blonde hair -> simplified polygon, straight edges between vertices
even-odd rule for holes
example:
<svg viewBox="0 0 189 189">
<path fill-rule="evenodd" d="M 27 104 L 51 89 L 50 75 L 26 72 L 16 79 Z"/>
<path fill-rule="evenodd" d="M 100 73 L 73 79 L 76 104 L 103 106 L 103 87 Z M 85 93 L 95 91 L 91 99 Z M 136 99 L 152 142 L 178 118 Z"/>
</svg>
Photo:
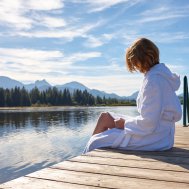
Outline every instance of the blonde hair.
<svg viewBox="0 0 189 189">
<path fill-rule="evenodd" d="M 127 49 L 126 56 L 126 63 L 129 71 L 131 72 L 135 71 L 139 71 L 143 73 L 145 73 L 150 70 L 150 68 L 159 63 L 159 50 L 157 46 L 151 41 L 149 39 L 143 38 L 139 38 Z"/>
</svg>

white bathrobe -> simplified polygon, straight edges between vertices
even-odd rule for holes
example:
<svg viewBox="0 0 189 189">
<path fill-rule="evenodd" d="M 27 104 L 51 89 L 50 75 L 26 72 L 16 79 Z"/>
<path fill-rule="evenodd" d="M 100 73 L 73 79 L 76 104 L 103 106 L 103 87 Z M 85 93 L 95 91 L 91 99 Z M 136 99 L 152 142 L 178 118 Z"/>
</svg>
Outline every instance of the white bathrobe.
<svg viewBox="0 0 189 189">
<path fill-rule="evenodd" d="M 129 117 L 125 115 L 119 115 L 109 112 L 114 119 L 124 118 L 125 120 L 124 130 L 114 128 L 92 136 L 89 141 L 84 151 L 84 153 L 88 152 L 94 149 L 104 147 L 116 148 L 128 150 L 142 150 L 149 151 L 166 150 L 172 148 L 174 143 L 175 123 L 181 119 L 182 114 L 181 105 L 179 100 L 175 93 L 178 89 L 180 85 L 180 80 L 179 76 L 173 73 L 162 63 L 160 63 L 152 67 L 144 76 L 143 83 L 138 95 L 137 100 L 137 109 L 140 115 L 135 117 Z"/>
</svg>

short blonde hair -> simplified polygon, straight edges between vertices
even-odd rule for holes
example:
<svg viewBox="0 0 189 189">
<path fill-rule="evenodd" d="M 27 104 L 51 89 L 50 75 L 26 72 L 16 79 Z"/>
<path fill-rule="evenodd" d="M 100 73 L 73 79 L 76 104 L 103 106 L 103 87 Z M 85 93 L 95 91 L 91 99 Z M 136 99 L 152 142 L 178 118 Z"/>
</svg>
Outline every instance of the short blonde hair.
<svg viewBox="0 0 189 189">
<path fill-rule="evenodd" d="M 135 71 L 139 71 L 143 73 L 145 73 L 150 70 L 150 68 L 159 63 L 159 50 L 157 46 L 151 41 L 149 39 L 143 38 L 139 38 L 127 49 L 126 56 L 126 63 L 129 71 L 131 72 Z"/>
</svg>

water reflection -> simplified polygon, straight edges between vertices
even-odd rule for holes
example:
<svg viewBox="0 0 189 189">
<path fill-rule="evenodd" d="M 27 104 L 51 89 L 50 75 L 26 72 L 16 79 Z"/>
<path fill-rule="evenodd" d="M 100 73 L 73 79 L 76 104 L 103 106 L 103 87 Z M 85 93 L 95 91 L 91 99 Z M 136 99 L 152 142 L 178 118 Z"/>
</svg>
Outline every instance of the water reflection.
<svg viewBox="0 0 189 189">
<path fill-rule="evenodd" d="M 0 136 L 2 136 L 5 134 L 10 134 L 11 132 L 15 132 L 15 130 L 25 128 L 39 128 L 35 130 L 37 131 L 48 132 L 48 128 L 49 129 L 53 126 L 64 126 L 71 129 L 75 129 L 80 128 L 81 130 L 82 125 L 84 125 L 88 123 L 89 119 L 92 119 L 86 110 L 76 110 L 74 111 L 65 111 L 61 112 L 57 111 L 53 112 L 24 112 L 4 113 L 0 113 Z"/>
<path fill-rule="evenodd" d="M 32 109 L 22 110 L 4 110 L 0 112 L 0 183 L 19 177 L 34 171 L 75 156 L 81 154 L 93 130 L 97 118 L 100 112 L 104 110 L 100 108 L 59 108 L 51 109 L 47 108 L 33 111 Z"/>
</svg>

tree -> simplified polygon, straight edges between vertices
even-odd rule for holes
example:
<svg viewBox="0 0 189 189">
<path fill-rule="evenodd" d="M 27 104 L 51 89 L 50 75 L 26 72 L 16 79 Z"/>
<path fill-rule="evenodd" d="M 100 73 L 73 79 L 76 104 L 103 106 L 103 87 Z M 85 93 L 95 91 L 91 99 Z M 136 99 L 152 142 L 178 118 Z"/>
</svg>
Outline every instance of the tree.
<svg viewBox="0 0 189 189">
<path fill-rule="evenodd" d="M 42 91 L 40 94 L 40 102 L 43 104 L 48 104 L 47 99 L 46 95 L 47 97 L 46 91 Z"/>
<path fill-rule="evenodd" d="M 81 105 L 82 103 L 82 91 L 77 89 L 78 90 L 75 90 L 73 94 L 73 98 L 77 105 Z"/>
<path fill-rule="evenodd" d="M 36 87 L 30 91 L 30 94 L 31 104 L 40 104 L 40 93 L 38 88 Z"/>
<path fill-rule="evenodd" d="M 90 106 L 95 105 L 95 97 L 94 96 L 90 94 L 88 99 L 88 103 Z"/>
<path fill-rule="evenodd" d="M 3 88 L 0 88 L 0 105 L 1 107 L 5 106 L 5 93 Z"/>
<path fill-rule="evenodd" d="M 21 101 L 20 105 L 23 106 L 30 106 L 31 104 L 30 98 L 28 93 L 24 87 L 23 87 L 20 92 L 21 94 Z"/>
<path fill-rule="evenodd" d="M 11 94 L 12 102 L 12 106 L 21 106 L 21 95 L 20 88 L 18 87 L 13 88 L 15 89 L 11 89 Z"/>
<path fill-rule="evenodd" d="M 64 89 L 63 94 L 63 105 L 72 105 L 72 100 L 70 92 L 68 89 Z"/>
<path fill-rule="evenodd" d="M 12 103 L 12 98 L 11 93 L 9 89 L 6 89 L 5 92 L 5 106 L 9 106 L 8 107 L 12 106 L 13 102 Z"/>
<path fill-rule="evenodd" d="M 102 98 L 99 96 L 97 96 L 96 99 L 96 104 L 102 104 L 103 102 Z"/>
<path fill-rule="evenodd" d="M 50 88 L 48 88 L 45 92 L 46 96 L 46 100 L 47 104 L 52 105 L 53 103 L 53 99 L 52 95 L 53 97 L 52 93 L 52 89 Z"/>
</svg>

